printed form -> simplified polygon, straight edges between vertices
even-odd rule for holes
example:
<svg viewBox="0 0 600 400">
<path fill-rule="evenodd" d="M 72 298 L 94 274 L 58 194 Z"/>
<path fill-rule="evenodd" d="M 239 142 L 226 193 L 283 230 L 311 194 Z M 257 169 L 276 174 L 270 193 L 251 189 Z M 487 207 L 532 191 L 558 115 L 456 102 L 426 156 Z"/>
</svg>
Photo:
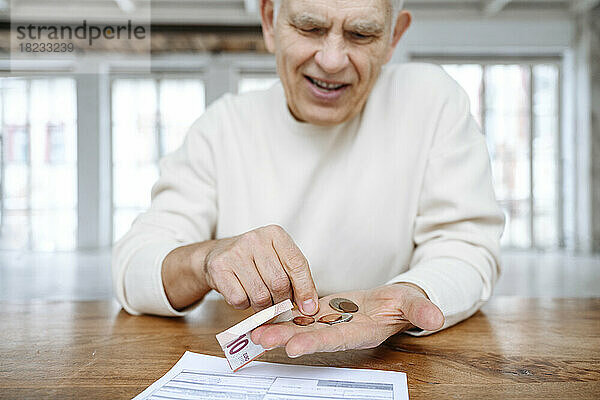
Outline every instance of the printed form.
<svg viewBox="0 0 600 400">
<path fill-rule="evenodd" d="M 224 358 L 186 352 L 178 362 L 161 378 L 141 393 L 134 399 L 168 400 L 173 399 L 234 400 L 359 400 L 369 399 L 378 400 L 408 400 L 408 392 L 406 374 L 401 372 L 325 367 L 314 367 L 280 364 L 255 361 L 236 373 L 232 372 Z"/>
</svg>

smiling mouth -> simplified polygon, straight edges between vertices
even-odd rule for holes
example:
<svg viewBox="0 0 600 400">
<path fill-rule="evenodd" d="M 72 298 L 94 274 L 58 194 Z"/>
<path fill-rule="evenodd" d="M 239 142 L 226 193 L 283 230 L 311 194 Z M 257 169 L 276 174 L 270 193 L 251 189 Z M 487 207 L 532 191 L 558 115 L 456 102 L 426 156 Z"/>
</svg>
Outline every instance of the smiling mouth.
<svg viewBox="0 0 600 400">
<path fill-rule="evenodd" d="M 336 91 L 346 87 L 350 85 L 344 84 L 330 83 L 305 75 L 305 78 L 312 84 L 318 88 L 323 91 L 330 92 Z"/>
</svg>

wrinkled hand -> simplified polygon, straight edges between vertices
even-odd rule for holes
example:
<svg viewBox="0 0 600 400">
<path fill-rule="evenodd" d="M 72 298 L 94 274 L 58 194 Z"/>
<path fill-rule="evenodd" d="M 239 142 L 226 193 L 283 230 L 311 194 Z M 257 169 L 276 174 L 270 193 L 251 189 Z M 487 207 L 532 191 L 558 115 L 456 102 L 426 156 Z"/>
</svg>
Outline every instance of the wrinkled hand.
<svg viewBox="0 0 600 400">
<path fill-rule="evenodd" d="M 290 236 L 282 227 L 271 225 L 250 231 L 235 237 L 213 241 L 211 250 L 206 254 L 201 269 L 206 281 L 211 288 L 222 294 L 227 302 L 239 310 L 252 307 L 256 312 L 287 299 L 292 299 L 300 306 L 305 314 L 312 315 L 318 311 L 318 296 L 306 258 Z"/>
<path fill-rule="evenodd" d="M 399 283 L 367 290 L 347 292 L 320 298 L 320 312 L 315 316 L 315 320 L 324 315 L 337 312 L 329 307 L 329 300 L 336 297 L 343 297 L 351 300 L 359 306 L 359 311 L 353 314 L 352 321 L 330 325 L 316 322 L 308 327 L 297 326 L 292 322 L 264 325 L 254 330 L 251 337 L 254 342 L 268 349 L 285 346 L 288 356 L 295 357 L 316 352 L 329 352 L 376 347 L 392 335 L 410 329 L 415 326 L 427 330 L 437 330 L 443 326 L 444 318 L 439 308 L 432 303 L 421 289 L 411 284 Z"/>
</svg>

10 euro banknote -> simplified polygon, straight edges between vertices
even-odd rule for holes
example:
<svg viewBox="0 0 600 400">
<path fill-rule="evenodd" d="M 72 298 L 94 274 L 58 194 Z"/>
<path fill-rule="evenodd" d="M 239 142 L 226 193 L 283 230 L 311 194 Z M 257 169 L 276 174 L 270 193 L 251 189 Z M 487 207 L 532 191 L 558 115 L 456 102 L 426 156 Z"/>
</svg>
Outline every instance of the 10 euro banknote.
<svg viewBox="0 0 600 400">
<path fill-rule="evenodd" d="M 230 366 L 234 372 L 241 368 L 267 351 L 261 346 L 252 342 L 250 335 L 253 329 L 268 322 L 275 323 L 292 320 L 292 310 L 294 304 L 288 299 L 280 303 L 274 305 L 251 316 L 223 332 L 216 335 L 217 340 L 224 352 Z"/>
</svg>

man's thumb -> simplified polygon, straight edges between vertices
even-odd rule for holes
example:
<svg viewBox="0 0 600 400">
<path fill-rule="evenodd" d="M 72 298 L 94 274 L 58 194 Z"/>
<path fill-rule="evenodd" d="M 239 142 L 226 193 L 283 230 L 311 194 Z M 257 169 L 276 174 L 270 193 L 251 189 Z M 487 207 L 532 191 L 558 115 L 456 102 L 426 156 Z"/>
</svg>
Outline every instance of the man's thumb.
<svg viewBox="0 0 600 400">
<path fill-rule="evenodd" d="M 407 289 L 401 305 L 401 309 L 408 320 L 414 325 L 424 330 L 433 331 L 441 329 L 444 324 L 445 320 L 444 316 L 440 309 L 428 299 L 422 290 L 414 287 L 409 287 Z"/>
<path fill-rule="evenodd" d="M 443 326 L 445 319 L 441 311 L 437 306 L 427 299 L 422 297 L 419 297 L 414 299 L 408 310 L 409 311 L 404 313 L 412 324 L 422 329 L 429 331 L 434 331 L 439 329 Z"/>
</svg>

